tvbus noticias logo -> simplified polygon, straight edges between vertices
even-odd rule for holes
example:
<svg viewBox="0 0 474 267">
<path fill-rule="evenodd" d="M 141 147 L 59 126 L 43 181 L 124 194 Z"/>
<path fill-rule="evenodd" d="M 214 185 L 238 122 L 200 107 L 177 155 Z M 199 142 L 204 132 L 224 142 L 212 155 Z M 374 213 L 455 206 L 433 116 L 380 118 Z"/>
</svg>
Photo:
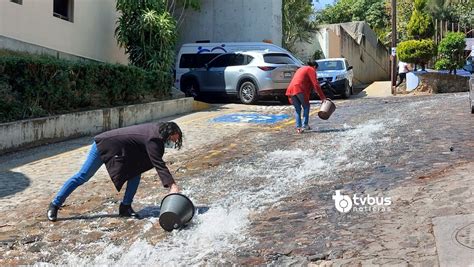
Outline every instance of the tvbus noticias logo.
<svg viewBox="0 0 474 267">
<path fill-rule="evenodd" d="M 335 206 L 338 211 L 342 213 L 346 213 L 352 210 L 354 212 L 383 212 L 390 211 L 390 205 L 392 204 L 391 197 L 382 197 L 366 195 L 362 195 L 354 194 L 351 198 L 349 195 L 345 195 L 341 194 L 340 190 L 336 190 L 334 195 L 332 195 L 332 198 L 335 202 Z"/>
</svg>

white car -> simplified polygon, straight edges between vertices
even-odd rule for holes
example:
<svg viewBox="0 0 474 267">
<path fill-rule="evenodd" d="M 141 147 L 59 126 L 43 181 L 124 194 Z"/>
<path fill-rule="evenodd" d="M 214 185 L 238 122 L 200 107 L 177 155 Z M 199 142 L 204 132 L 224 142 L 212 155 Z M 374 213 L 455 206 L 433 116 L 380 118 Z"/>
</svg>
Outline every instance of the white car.
<svg viewBox="0 0 474 267">
<path fill-rule="evenodd" d="M 331 58 L 327 59 L 315 60 L 318 64 L 317 72 L 318 82 L 328 82 L 338 95 L 339 94 L 344 98 L 348 98 L 351 96 L 353 87 L 353 67 L 349 65 L 348 61 L 344 58 Z"/>
<path fill-rule="evenodd" d="M 466 65 L 464 67 L 465 70 L 471 73 L 471 77 L 469 81 L 469 100 L 471 113 L 474 114 L 474 65 L 473 56 L 469 56 L 466 61 Z"/>
<path fill-rule="evenodd" d="M 474 74 L 472 74 L 470 79 L 469 82 L 469 88 L 470 86 L 469 95 L 471 113 L 474 114 Z"/>
</svg>

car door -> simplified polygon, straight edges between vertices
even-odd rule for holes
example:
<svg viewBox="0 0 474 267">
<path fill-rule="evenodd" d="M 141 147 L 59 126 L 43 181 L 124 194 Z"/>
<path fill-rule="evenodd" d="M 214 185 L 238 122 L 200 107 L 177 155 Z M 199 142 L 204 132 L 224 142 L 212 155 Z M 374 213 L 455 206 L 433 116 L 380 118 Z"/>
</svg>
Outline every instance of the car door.
<svg viewBox="0 0 474 267">
<path fill-rule="evenodd" d="M 240 76 L 244 74 L 245 72 L 244 66 L 247 64 L 246 61 L 246 55 L 237 53 L 233 55 L 233 56 L 230 60 L 229 64 L 226 69 L 225 67 L 224 73 L 225 83 L 225 89 L 226 93 L 231 94 L 235 94 L 237 91 L 237 84 L 240 78 Z"/>
<path fill-rule="evenodd" d="M 218 93 L 225 92 L 226 84 L 225 79 L 224 72 L 227 66 L 229 66 L 234 55 L 234 53 L 227 53 L 229 54 L 224 54 L 217 57 L 213 60 L 207 65 L 206 70 L 201 78 L 201 91 L 203 92 Z"/>
</svg>

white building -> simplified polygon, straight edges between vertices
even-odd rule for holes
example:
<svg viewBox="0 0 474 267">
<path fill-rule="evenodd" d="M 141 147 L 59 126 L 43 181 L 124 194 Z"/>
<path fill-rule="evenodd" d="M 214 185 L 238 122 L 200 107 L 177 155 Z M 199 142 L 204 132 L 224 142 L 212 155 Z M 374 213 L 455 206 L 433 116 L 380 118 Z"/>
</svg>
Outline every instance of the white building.
<svg viewBox="0 0 474 267">
<path fill-rule="evenodd" d="M 282 38 L 282 0 L 234 0 L 230 1 L 216 0 L 201 0 L 201 11 L 188 10 L 186 14 L 186 19 L 180 30 L 180 43 L 190 43 L 198 41 L 223 42 L 260 42 L 264 40 L 268 40 L 277 45 L 281 46 Z"/>
<path fill-rule="evenodd" d="M 82 58 L 113 63 L 127 63 L 128 61 L 123 49 L 118 47 L 114 33 L 118 16 L 115 6 L 116 0 L 0 0 L 0 48 L 50 54 L 62 58 L 76 59 Z M 201 11 L 186 10 L 186 19 L 181 28 L 180 44 L 202 40 L 208 40 L 212 42 L 234 42 L 238 41 L 259 42 L 265 40 L 269 40 L 275 44 L 281 45 L 282 36 L 281 13 L 281 0 L 234 0 L 230 1 L 214 0 L 201 0 Z"/>
<path fill-rule="evenodd" d="M 50 54 L 62 58 L 68 58 L 73 59 L 82 58 L 113 63 L 128 63 L 127 57 L 122 49 L 118 47 L 114 34 L 117 13 L 115 7 L 115 0 L 0 0 L 0 48 Z"/>
</svg>

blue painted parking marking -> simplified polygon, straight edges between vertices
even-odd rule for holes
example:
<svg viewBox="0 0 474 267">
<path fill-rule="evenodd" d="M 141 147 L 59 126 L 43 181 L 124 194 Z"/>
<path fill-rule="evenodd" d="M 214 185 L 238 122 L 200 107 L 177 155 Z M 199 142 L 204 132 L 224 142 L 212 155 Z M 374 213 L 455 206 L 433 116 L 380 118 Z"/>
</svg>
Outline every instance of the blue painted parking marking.
<svg viewBox="0 0 474 267">
<path fill-rule="evenodd" d="M 268 114 L 248 113 L 236 113 L 232 114 L 228 114 L 217 117 L 211 120 L 214 122 L 221 123 L 245 123 L 266 124 L 272 124 L 289 118 L 289 115 L 285 114 Z"/>
</svg>

